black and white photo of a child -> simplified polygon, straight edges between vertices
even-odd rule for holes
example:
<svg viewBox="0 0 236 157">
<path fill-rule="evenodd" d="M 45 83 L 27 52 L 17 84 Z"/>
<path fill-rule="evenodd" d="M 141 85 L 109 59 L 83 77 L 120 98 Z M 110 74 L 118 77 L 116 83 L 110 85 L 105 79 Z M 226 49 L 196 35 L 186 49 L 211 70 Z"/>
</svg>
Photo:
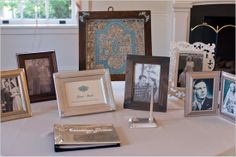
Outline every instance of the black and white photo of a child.
<svg viewBox="0 0 236 157">
<path fill-rule="evenodd" d="M 154 103 L 157 103 L 158 101 L 159 90 L 160 72 L 160 65 L 148 64 L 137 64 L 135 65 L 134 84 L 135 84 L 134 89 L 133 101 L 146 102 L 150 102 L 151 96 L 151 92 L 153 89 L 153 99 Z"/>
<path fill-rule="evenodd" d="M 1 107 L 2 113 L 9 112 L 19 111 L 23 109 L 22 100 L 20 91 L 19 86 L 17 80 L 17 78 L 2 78 L 1 81 Z"/>
</svg>

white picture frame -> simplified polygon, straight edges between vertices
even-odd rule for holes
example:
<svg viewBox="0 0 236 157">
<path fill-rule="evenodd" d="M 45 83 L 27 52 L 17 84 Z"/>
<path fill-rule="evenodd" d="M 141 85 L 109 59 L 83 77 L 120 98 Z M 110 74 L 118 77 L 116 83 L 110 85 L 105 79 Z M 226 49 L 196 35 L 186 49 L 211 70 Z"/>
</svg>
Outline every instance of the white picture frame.
<svg viewBox="0 0 236 157">
<path fill-rule="evenodd" d="M 211 71 L 207 72 L 187 72 L 186 79 L 187 83 L 186 84 L 186 97 L 184 105 L 184 114 L 186 117 L 189 116 L 211 115 L 216 115 L 218 112 L 219 89 L 220 73 L 219 71 Z"/>
<path fill-rule="evenodd" d="M 185 65 L 187 65 L 187 61 L 183 62 L 183 60 L 181 60 L 181 56 L 186 58 L 191 56 L 193 58 L 192 62 L 195 67 L 192 67 L 193 71 L 211 71 L 213 70 L 215 65 L 214 54 L 215 44 L 206 44 L 199 42 L 198 42 L 191 44 L 187 42 L 181 41 L 183 42 L 178 42 L 174 43 L 171 47 L 171 54 L 169 81 L 169 94 L 170 96 L 174 96 L 178 98 L 184 98 L 185 96 L 185 87 L 182 87 L 178 85 L 179 77 L 184 68 Z M 199 56 L 201 56 L 202 61 L 200 64 L 199 61 Z M 200 66 L 201 63 L 201 70 L 198 68 L 196 68 L 196 65 Z M 184 77 L 185 79 L 186 77 L 186 73 L 184 73 Z M 184 79 L 184 80 L 186 84 L 186 80 Z"/>
<path fill-rule="evenodd" d="M 114 111 L 116 108 L 112 89 L 111 85 L 111 81 L 109 71 L 106 69 L 99 69 L 97 70 L 78 71 L 74 72 L 62 72 L 54 73 L 54 80 L 56 92 L 59 115 L 61 117 L 80 115 L 96 113 L 110 111 Z"/>
<path fill-rule="evenodd" d="M 236 115 L 236 75 L 230 74 L 232 73 L 222 72 L 221 77 L 221 90 L 220 99 L 219 112 L 222 117 L 226 119 L 231 121 L 231 122 L 235 123 Z"/>
</svg>

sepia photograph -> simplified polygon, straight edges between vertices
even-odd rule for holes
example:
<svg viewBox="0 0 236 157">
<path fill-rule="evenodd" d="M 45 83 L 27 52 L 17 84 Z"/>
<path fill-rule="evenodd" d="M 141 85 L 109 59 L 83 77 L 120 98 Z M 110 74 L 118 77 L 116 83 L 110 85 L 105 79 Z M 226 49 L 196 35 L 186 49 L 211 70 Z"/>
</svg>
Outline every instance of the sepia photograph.
<svg viewBox="0 0 236 157">
<path fill-rule="evenodd" d="M 17 55 L 18 67 L 23 68 L 25 69 L 30 99 L 30 102 L 36 102 L 56 99 L 56 95 L 55 90 L 53 79 L 53 73 L 58 72 L 57 71 L 56 55 L 54 49 L 53 51 L 48 51 L 32 53 L 18 54 Z"/>
<path fill-rule="evenodd" d="M 10 112 L 14 112 L 18 111 L 25 110 L 25 108 L 22 99 L 22 95 L 20 92 L 20 90 L 17 77 L 11 77 L 9 78 L 2 78 L 1 81 L 1 109 L 2 113 Z"/>
<path fill-rule="evenodd" d="M 185 88 L 186 86 L 186 73 L 189 72 L 195 72 L 202 71 L 203 67 L 203 54 L 189 53 L 179 53 L 178 67 L 177 80 L 177 87 L 181 87 Z"/>
<path fill-rule="evenodd" d="M 212 110 L 212 105 L 213 83 L 214 79 L 194 79 L 193 84 L 193 90 L 192 107 L 192 111 L 207 110 Z"/>
<path fill-rule="evenodd" d="M 26 73 L 27 75 L 29 91 L 29 95 L 35 95 L 52 92 L 53 88 L 53 81 L 51 73 L 49 64 L 49 60 L 47 58 L 43 58 L 41 59 L 37 59 L 25 60 Z"/>
<path fill-rule="evenodd" d="M 236 75 L 234 75 L 230 73 L 226 72 L 222 72 L 221 83 L 221 89 L 220 114 L 225 118 L 232 121 L 233 122 L 235 122 L 236 114 Z"/>
<path fill-rule="evenodd" d="M 24 69 L 20 69 L 4 71 L 1 71 L 1 118 L 1 122 L 17 119 L 22 118 L 29 117 L 32 115 L 28 92 L 27 87 L 25 74 Z"/>
<path fill-rule="evenodd" d="M 152 89 L 153 91 L 153 100 L 156 104 L 158 101 L 159 88 L 160 74 L 160 65 L 150 64 L 141 64 L 137 63 L 135 66 L 135 70 L 134 75 L 135 75 L 134 84 L 135 84 L 134 89 L 134 93 L 133 100 L 135 101 L 146 102 L 150 102 Z"/>
</svg>

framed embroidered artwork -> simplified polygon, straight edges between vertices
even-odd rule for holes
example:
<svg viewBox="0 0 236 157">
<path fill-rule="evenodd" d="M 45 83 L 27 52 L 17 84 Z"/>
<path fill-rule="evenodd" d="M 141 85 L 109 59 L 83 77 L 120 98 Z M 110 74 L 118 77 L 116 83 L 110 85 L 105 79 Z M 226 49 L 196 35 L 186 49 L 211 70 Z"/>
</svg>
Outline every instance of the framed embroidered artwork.
<svg viewBox="0 0 236 157">
<path fill-rule="evenodd" d="M 23 68 L 25 69 L 28 88 L 29 92 L 30 102 L 36 102 L 50 100 L 56 99 L 55 86 L 54 88 L 53 77 L 53 72 L 57 72 L 57 68 L 56 55 L 54 50 L 49 51 L 39 52 L 33 53 L 17 54 L 18 67 Z"/>
<path fill-rule="evenodd" d="M 167 96 L 168 90 L 169 62 L 170 58 L 168 57 L 146 56 L 128 55 L 127 58 L 126 72 L 125 89 L 125 93 L 124 108 L 134 109 L 141 110 L 150 110 L 151 95 L 153 95 L 153 111 L 167 112 Z"/>
<path fill-rule="evenodd" d="M 82 11 L 84 12 L 79 12 L 79 70 L 100 69 L 104 68 L 109 70 L 111 76 L 111 80 L 125 80 L 125 74 L 126 60 L 127 54 L 140 55 L 152 55 L 151 40 L 151 16 L 150 11 L 94 11 L 86 12 Z"/>
</svg>

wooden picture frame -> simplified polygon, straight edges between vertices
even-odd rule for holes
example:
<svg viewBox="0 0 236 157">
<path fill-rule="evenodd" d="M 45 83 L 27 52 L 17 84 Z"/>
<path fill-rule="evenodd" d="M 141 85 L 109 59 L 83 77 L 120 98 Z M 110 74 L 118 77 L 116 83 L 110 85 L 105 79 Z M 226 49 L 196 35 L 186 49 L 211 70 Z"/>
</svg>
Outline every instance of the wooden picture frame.
<svg viewBox="0 0 236 157">
<path fill-rule="evenodd" d="M 220 114 L 222 117 L 231 121 L 234 123 L 235 123 L 236 115 L 236 75 L 230 74 L 232 73 L 222 72 L 221 77 L 221 87 L 220 104 L 219 108 L 220 110 Z"/>
<path fill-rule="evenodd" d="M 19 54 L 17 54 L 18 67 L 23 68 L 25 69 L 27 82 L 29 93 L 30 98 L 30 102 L 36 102 L 48 100 L 52 100 L 56 99 L 56 95 L 55 90 L 53 79 L 53 73 L 57 72 L 58 71 L 57 67 L 56 56 L 54 49 L 50 51 L 45 51 L 33 53 Z"/>
<path fill-rule="evenodd" d="M 218 71 L 212 71 L 208 72 L 187 72 L 186 77 L 186 96 L 184 108 L 184 112 L 185 116 L 191 116 L 210 115 L 215 115 L 217 114 L 218 106 L 219 88 L 219 84 L 220 72 Z"/>
<path fill-rule="evenodd" d="M 181 99 L 185 97 L 186 93 L 185 94 L 186 80 L 186 73 L 189 72 L 213 71 L 215 65 L 214 54 L 215 44 L 206 44 L 199 42 L 198 42 L 191 44 L 190 43 L 181 41 L 182 42 L 177 42 L 172 45 L 171 47 L 170 78 L 169 94 L 176 97 Z"/>
<path fill-rule="evenodd" d="M 59 112 L 59 116 L 63 117 L 70 116 L 87 114 L 103 112 L 114 111 L 116 108 L 113 95 L 109 71 L 108 69 L 97 69 L 95 70 L 91 70 L 71 72 L 59 72 L 54 74 L 54 79 L 56 90 L 57 100 Z"/>
<path fill-rule="evenodd" d="M 1 122 L 17 119 L 29 117 L 33 116 L 32 115 L 32 113 L 29 98 L 27 87 L 25 74 L 24 69 L 20 69 L 4 71 L 1 71 Z"/>
<path fill-rule="evenodd" d="M 111 76 L 111 80 L 121 81 L 125 80 L 125 74 L 126 56 L 127 54 L 144 55 L 152 56 L 151 37 L 151 15 L 150 11 L 146 10 L 142 10 L 138 11 L 79 11 L 79 70 L 100 69 L 102 68 L 109 69 Z"/>
<path fill-rule="evenodd" d="M 150 110 L 150 90 L 153 86 L 153 93 L 154 97 L 153 102 L 154 102 L 153 107 L 153 111 L 167 112 L 167 101 L 168 83 L 169 69 L 169 65 L 170 57 L 144 56 L 128 55 L 127 58 L 126 72 L 125 93 L 124 108 L 134 109 L 141 110 Z"/>
</svg>

